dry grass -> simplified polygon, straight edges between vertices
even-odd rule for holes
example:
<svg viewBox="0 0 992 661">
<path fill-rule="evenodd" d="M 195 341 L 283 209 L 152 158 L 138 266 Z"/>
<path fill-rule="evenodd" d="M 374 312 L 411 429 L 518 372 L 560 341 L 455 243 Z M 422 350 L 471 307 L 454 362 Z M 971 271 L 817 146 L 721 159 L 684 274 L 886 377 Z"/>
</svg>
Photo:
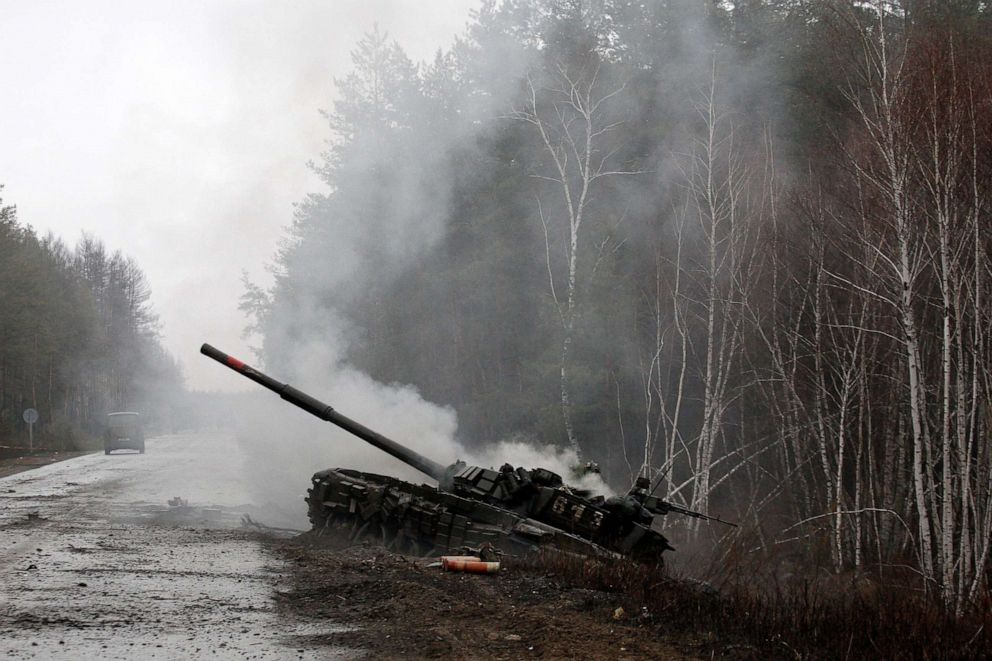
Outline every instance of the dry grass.
<svg viewBox="0 0 992 661">
<path fill-rule="evenodd" d="M 697 654 L 751 658 L 854 659 L 925 659 L 992 658 L 992 606 L 987 598 L 962 617 L 955 617 L 936 600 L 899 584 L 883 585 L 864 577 L 824 577 L 823 572 L 810 570 L 808 576 L 791 578 L 788 582 L 768 582 L 754 567 L 735 558 L 724 558 L 724 565 L 712 573 L 719 582 L 705 582 L 677 576 L 673 571 L 627 561 L 607 562 L 546 553 L 522 563 L 527 570 L 551 574 L 573 585 L 612 592 L 626 612 L 659 634 L 694 640 Z"/>
</svg>

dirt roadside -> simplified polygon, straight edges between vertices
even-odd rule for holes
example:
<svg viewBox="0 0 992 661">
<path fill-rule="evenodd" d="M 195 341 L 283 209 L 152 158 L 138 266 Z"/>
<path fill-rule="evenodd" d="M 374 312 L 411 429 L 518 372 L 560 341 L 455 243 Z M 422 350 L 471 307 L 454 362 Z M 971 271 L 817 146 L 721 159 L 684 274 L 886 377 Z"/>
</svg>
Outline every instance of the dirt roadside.
<svg viewBox="0 0 992 661">
<path fill-rule="evenodd" d="M 650 614 L 618 612 L 618 599 L 607 592 L 569 587 L 553 577 L 521 568 L 507 570 L 493 576 L 467 575 L 427 567 L 431 560 L 391 553 L 379 546 L 361 545 L 337 548 L 314 544 L 304 536 L 291 540 L 270 540 L 270 551 L 285 561 L 291 572 L 291 588 L 276 594 L 276 606 L 288 616 L 315 622 L 331 621 L 352 627 L 347 630 L 313 639 L 308 643 L 367 650 L 368 658 L 385 659 L 435 658 L 450 659 L 687 659 L 711 656 L 701 642 L 662 635 L 652 623 Z"/>
<path fill-rule="evenodd" d="M 5 477 L 36 468 L 96 452 L 90 451 L 48 452 L 38 452 L 21 456 L 0 458 L 0 478 Z"/>
</svg>

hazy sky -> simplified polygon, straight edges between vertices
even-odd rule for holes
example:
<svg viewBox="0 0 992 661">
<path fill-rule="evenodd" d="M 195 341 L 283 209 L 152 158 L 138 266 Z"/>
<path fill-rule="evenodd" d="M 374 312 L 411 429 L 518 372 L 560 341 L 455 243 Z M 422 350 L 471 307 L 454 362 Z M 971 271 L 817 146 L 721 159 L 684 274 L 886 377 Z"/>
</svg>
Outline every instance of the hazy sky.
<svg viewBox="0 0 992 661">
<path fill-rule="evenodd" d="M 5 204 L 16 204 L 20 220 L 44 233 L 50 230 L 73 245 L 85 230 L 136 259 L 149 277 L 166 347 L 182 361 L 190 388 L 231 388 L 232 379 L 196 353 L 204 340 L 236 355 L 248 354 L 240 333 L 246 322 L 237 308 L 242 270 L 262 285 L 271 281 L 265 268 L 292 216 L 292 205 L 309 192 L 323 190 L 305 163 L 317 159 L 330 135 L 318 110 L 332 108 L 334 80 L 350 71 L 350 53 L 359 38 L 377 22 L 416 61 L 431 59 L 438 48 L 448 48 L 479 0 L 179 0 L 166 3 L 143 0 L 93 1 L 0 0 L 0 180 Z"/>
</svg>

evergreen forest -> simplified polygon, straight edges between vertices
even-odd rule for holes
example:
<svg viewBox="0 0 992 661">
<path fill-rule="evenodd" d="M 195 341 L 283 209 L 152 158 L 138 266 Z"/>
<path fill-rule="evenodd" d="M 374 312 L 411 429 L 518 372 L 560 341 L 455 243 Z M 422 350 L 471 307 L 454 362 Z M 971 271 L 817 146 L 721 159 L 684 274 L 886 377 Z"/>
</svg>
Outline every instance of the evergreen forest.
<svg viewBox="0 0 992 661">
<path fill-rule="evenodd" d="M 63 451 L 92 447 L 106 429 L 106 413 L 117 411 L 140 411 L 152 431 L 171 423 L 172 409 L 184 387 L 179 365 L 159 344 L 157 319 L 149 301 L 151 290 L 146 277 L 136 262 L 120 252 L 111 253 L 99 239 L 85 233 L 73 248 L 51 235 L 42 237 L 18 219 L 15 206 L 0 202 L 0 447 L 2 456 L 22 454 L 29 449 L 29 429 L 21 414 L 30 407 L 39 413 L 34 429 L 34 447 Z"/>
</svg>

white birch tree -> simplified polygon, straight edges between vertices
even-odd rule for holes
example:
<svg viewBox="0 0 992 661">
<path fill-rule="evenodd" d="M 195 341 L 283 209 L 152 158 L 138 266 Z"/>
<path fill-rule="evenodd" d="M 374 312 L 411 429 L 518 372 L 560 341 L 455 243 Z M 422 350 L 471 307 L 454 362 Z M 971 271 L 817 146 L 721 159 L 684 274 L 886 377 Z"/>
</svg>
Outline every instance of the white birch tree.
<svg viewBox="0 0 992 661">
<path fill-rule="evenodd" d="M 532 126 L 538 137 L 548 166 L 532 176 L 548 184 L 549 205 L 542 202 L 542 192 L 537 194 L 537 211 L 544 232 L 546 261 L 549 289 L 562 329 L 559 362 L 560 403 L 564 428 L 569 446 L 580 455 L 582 448 L 574 424 L 574 405 L 570 374 L 572 349 L 581 312 L 582 277 L 591 278 L 594 273 L 593 264 L 585 264 L 584 256 L 589 246 L 585 245 L 594 224 L 605 222 L 590 207 L 595 189 L 609 178 L 640 173 L 613 166 L 612 160 L 619 148 L 610 145 L 611 134 L 623 123 L 610 102 L 624 90 L 623 84 L 612 84 L 603 73 L 603 64 L 595 53 L 590 53 L 586 62 L 570 67 L 559 62 L 543 76 L 534 71 L 527 78 L 528 97 L 525 105 L 513 111 L 509 117 Z M 556 230 L 560 225 L 564 226 L 563 246 L 564 274 L 558 272 L 554 251 L 558 249 Z M 601 243 L 600 251 L 609 247 Z"/>
</svg>

